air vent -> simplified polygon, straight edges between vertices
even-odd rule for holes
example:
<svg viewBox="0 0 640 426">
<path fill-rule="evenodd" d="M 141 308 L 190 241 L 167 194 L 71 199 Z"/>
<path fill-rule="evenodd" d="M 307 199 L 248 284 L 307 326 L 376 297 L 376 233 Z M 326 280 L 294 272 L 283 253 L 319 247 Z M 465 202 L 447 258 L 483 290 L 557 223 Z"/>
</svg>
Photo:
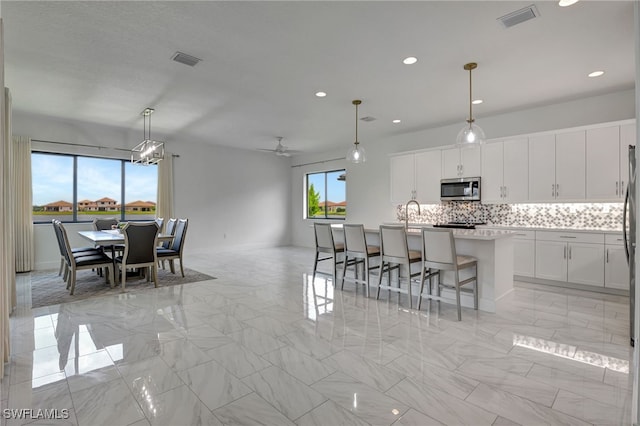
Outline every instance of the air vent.
<svg viewBox="0 0 640 426">
<path fill-rule="evenodd" d="M 505 28 L 509 28 L 524 22 L 535 18 L 540 16 L 536 6 L 532 4 L 532 5 L 526 7 L 515 11 L 499 18 L 498 19 L 502 24 Z"/>
<path fill-rule="evenodd" d="M 173 55 L 172 60 L 192 67 L 194 66 L 202 60 L 200 59 L 195 57 L 181 52 L 176 52 L 174 56 Z"/>
<path fill-rule="evenodd" d="M 375 117 L 367 116 L 360 118 L 361 121 L 368 122 L 375 121 L 376 119 Z"/>
</svg>

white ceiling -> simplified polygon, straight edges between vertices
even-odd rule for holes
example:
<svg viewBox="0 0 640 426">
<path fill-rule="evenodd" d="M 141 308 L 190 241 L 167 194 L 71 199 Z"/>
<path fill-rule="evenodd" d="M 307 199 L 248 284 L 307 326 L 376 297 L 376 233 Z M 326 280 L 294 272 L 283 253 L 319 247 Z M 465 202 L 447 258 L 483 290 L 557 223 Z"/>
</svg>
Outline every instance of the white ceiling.
<svg viewBox="0 0 640 426">
<path fill-rule="evenodd" d="M 486 101 L 473 109 L 480 125 L 483 116 L 634 87 L 633 5 L 631 1 L 583 1 L 563 9 L 554 1 L 535 1 L 540 17 L 505 30 L 496 18 L 533 3 L 510 1 L 318 1 L 226 1 L 62 2 L 58 1 L 2 1 L 1 12 L 5 27 L 5 85 L 11 89 L 14 110 L 60 118 L 100 123 L 142 131 L 142 109 L 154 107 L 152 132 L 173 141 L 196 140 L 248 149 L 275 148 L 277 136 L 284 136 L 284 145 L 303 152 L 319 152 L 353 142 L 355 113 L 351 100 L 361 98 L 360 117 L 373 116 L 377 121 L 359 123 L 360 141 L 464 121 L 468 112 L 468 74 L 461 66 L 473 60 L 480 65 L 473 73 L 474 97 Z M 177 50 L 203 59 L 194 69 L 170 60 Z M 411 66 L 401 64 L 405 56 L 418 56 L 418 63 Z M 607 71 L 601 78 L 588 78 L 587 73 L 600 69 Z M 313 95 L 319 89 L 329 94 L 321 100 Z M 390 123 L 398 117 L 402 124 Z"/>
</svg>

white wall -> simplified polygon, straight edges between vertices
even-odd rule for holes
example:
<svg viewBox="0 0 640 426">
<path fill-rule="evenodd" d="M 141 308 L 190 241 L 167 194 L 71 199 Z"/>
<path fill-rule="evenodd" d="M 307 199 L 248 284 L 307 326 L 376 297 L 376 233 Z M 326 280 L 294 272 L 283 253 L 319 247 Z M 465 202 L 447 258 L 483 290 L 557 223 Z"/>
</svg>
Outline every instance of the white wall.
<svg viewBox="0 0 640 426">
<path fill-rule="evenodd" d="M 389 174 L 389 154 L 453 144 L 457 134 L 464 123 L 462 119 L 459 123 L 439 127 L 388 138 L 380 138 L 368 133 L 366 124 L 359 126 L 361 144 L 365 147 L 367 154 L 367 162 L 363 164 L 348 164 L 345 160 L 292 168 L 292 179 L 293 203 L 291 208 L 292 220 L 292 244 L 309 247 L 314 245 L 312 221 L 303 219 L 304 174 L 312 172 L 347 167 L 347 223 L 363 223 L 367 227 L 375 227 L 384 222 L 396 221 L 395 206 L 390 203 Z M 631 89 L 613 93 L 524 110 L 510 112 L 489 117 L 476 116 L 477 121 L 490 139 L 523 134 L 635 118 L 635 91 Z M 333 158 L 344 157 L 350 146 L 346 142 L 343 150 L 318 155 L 302 156 L 294 158 L 294 164 L 305 164 Z"/>
<path fill-rule="evenodd" d="M 267 153 L 212 146 L 200 141 L 179 141 L 167 139 L 166 149 L 181 156 L 173 159 L 174 173 L 175 215 L 190 219 L 185 249 L 186 254 L 207 250 L 211 252 L 239 249 L 285 245 L 290 241 L 289 225 L 291 198 L 291 175 L 290 160 Z M 65 121 L 14 111 L 13 120 L 13 134 L 28 136 L 35 139 L 130 149 L 139 142 L 140 132 L 104 126 L 97 124 Z M 59 254 L 51 224 L 35 226 L 36 269 L 44 269 L 58 267 Z M 126 152 L 103 149 L 99 150 L 86 148 L 58 146 L 58 150 L 112 157 L 128 158 Z M 68 225 L 68 230 L 74 246 L 87 245 L 74 231 L 90 228 L 90 224 Z M 155 135 L 159 140 L 163 135 Z"/>
</svg>

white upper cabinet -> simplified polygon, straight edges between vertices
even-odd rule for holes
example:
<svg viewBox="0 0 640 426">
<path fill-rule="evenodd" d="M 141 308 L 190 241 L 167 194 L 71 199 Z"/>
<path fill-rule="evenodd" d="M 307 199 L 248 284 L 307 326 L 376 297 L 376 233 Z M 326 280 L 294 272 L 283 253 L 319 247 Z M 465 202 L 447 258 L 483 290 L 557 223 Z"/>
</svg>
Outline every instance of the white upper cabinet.
<svg viewBox="0 0 640 426">
<path fill-rule="evenodd" d="M 469 148 L 450 148 L 442 150 L 442 178 L 475 177 L 481 176 L 481 150 L 477 147 L 473 147 Z"/>
<path fill-rule="evenodd" d="M 620 168 L 618 165 L 620 157 L 620 127 L 618 126 L 591 129 L 586 132 L 586 195 L 588 199 L 595 200 L 618 200 L 620 197 Z"/>
<path fill-rule="evenodd" d="M 440 203 L 440 198 L 441 161 L 441 154 L 440 150 L 433 150 L 415 154 L 415 187 L 417 200 L 422 203 Z"/>
<path fill-rule="evenodd" d="M 482 183 L 482 203 L 495 203 L 527 202 L 528 198 L 528 138 L 518 138 L 495 143 L 490 143 L 482 146 L 481 153 Z"/>
<path fill-rule="evenodd" d="M 529 173 L 529 200 L 537 202 L 544 201 L 555 201 L 555 135 L 541 135 L 529 137 L 528 155 Z"/>
<path fill-rule="evenodd" d="M 391 193 L 391 202 L 395 204 L 402 204 L 411 199 L 415 199 L 421 203 L 440 203 L 441 155 L 440 150 L 429 151 L 393 156 L 390 159 L 390 173 L 391 181 L 390 185 Z"/>
<path fill-rule="evenodd" d="M 576 132 L 556 134 L 556 200 L 569 201 L 585 199 L 585 131 L 580 131 Z"/>
<path fill-rule="evenodd" d="M 483 203 L 503 203 L 504 187 L 503 171 L 504 169 L 503 142 L 485 144 L 481 148 L 481 160 L 483 173 L 481 179 L 481 199 Z"/>
<path fill-rule="evenodd" d="M 573 201 L 585 199 L 585 131 L 536 136 L 529 137 L 529 201 L 539 202 L 550 201 Z"/>
<path fill-rule="evenodd" d="M 407 202 L 405 201 L 415 198 L 415 173 L 414 154 L 406 154 L 404 155 L 392 156 L 390 159 L 390 183 L 391 195 L 390 193 L 391 202 L 395 204 Z"/>
</svg>

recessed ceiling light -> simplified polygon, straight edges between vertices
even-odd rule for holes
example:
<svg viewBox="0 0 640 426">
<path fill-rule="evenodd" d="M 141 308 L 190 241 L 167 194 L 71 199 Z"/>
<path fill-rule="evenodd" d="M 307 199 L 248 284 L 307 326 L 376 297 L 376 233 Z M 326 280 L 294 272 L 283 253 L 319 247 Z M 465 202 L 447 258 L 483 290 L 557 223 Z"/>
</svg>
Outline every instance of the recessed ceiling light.
<svg viewBox="0 0 640 426">
<path fill-rule="evenodd" d="M 325 97 L 327 96 L 326 92 L 318 91 L 320 92 L 316 92 L 315 95 L 317 97 Z"/>
<path fill-rule="evenodd" d="M 603 75 L 604 73 L 604 71 L 598 70 L 600 71 L 595 71 L 588 74 L 588 77 L 598 77 Z"/>
<path fill-rule="evenodd" d="M 476 105 L 484 103 L 483 102 L 483 100 L 481 99 L 475 99 L 477 100 L 473 100 L 472 103 L 472 104 Z"/>
<path fill-rule="evenodd" d="M 399 119 L 395 119 L 391 121 L 393 122 L 392 123 L 396 124 L 401 123 L 401 120 Z"/>
<path fill-rule="evenodd" d="M 404 64 L 409 65 L 415 64 L 418 60 L 416 57 L 408 57 L 403 60 L 403 62 Z"/>
<path fill-rule="evenodd" d="M 559 0 L 559 1 L 558 5 L 561 7 L 565 7 L 570 6 L 578 2 L 580 0 Z"/>
</svg>

